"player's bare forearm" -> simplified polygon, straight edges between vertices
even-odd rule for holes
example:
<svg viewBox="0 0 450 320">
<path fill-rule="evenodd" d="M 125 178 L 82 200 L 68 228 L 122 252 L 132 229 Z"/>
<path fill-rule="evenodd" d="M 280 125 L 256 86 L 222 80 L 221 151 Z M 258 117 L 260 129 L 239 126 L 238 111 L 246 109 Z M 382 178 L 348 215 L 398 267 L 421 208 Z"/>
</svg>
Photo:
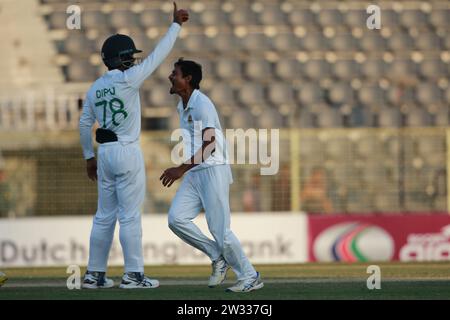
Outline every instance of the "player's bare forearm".
<svg viewBox="0 0 450 320">
<path fill-rule="evenodd" d="M 186 172 L 202 163 L 210 157 L 215 148 L 215 137 L 213 132 L 208 140 L 204 140 L 202 146 L 189 160 L 177 167 L 170 168 L 165 170 L 161 176 L 160 180 L 164 186 L 170 187 L 173 183 L 175 181 L 182 177 Z M 203 137 L 207 136 L 204 131 Z M 214 129 L 211 130 L 214 131 Z"/>
<path fill-rule="evenodd" d="M 183 172 L 186 172 L 196 166 L 202 163 L 208 159 L 211 155 L 215 148 L 215 137 L 212 137 L 211 140 L 207 141 L 203 141 L 202 147 L 187 161 L 181 165 L 179 166 L 182 167 L 185 171 Z"/>
</svg>

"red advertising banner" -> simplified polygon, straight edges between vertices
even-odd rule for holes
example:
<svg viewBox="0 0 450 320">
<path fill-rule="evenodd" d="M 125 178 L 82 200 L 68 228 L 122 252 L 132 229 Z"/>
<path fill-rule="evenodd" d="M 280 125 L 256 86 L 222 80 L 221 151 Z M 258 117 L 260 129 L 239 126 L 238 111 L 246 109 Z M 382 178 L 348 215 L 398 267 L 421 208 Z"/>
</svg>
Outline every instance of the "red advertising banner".
<svg viewBox="0 0 450 320">
<path fill-rule="evenodd" d="M 369 215 L 308 216 L 308 240 L 309 260 L 326 262 L 341 261 L 345 262 L 388 261 L 394 260 L 401 261 L 450 261 L 450 215 L 443 214 L 400 215 Z"/>
</svg>

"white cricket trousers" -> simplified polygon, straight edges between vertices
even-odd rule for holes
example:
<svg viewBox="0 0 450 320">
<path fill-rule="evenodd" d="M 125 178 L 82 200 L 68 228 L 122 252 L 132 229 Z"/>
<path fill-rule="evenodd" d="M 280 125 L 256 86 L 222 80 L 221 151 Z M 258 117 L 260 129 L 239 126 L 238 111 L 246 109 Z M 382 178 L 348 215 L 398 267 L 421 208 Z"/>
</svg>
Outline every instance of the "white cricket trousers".
<svg viewBox="0 0 450 320">
<path fill-rule="evenodd" d="M 256 271 L 244 253 L 239 241 L 230 228 L 229 186 L 233 182 L 229 165 L 218 165 L 194 171 L 189 171 L 184 178 L 173 200 L 168 217 L 169 228 L 179 237 L 187 243 L 203 252 L 213 261 L 222 255 L 237 275 L 238 280 L 243 280 L 255 277 Z M 215 240 L 212 240 L 204 235 L 201 231 L 192 221 L 200 212 L 203 207 L 209 230 Z"/>
<path fill-rule="evenodd" d="M 125 272 L 143 272 L 144 268 L 142 249 L 142 241 L 141 208 L 145 195 L 145 169 L 143 157 L 140 147 L 139 142 L 129 143 L 112 142 L 99 145 L 98 152 L 97 172 L 98 176 L 98 207 L 94 219 L 90 239 L 90 245 L 88 271 L 106 272 L 108 259 L 117 219 L 119 221 L 120 229 L 119 236 L 124 258 L 124 266 Z"/>
</svg>

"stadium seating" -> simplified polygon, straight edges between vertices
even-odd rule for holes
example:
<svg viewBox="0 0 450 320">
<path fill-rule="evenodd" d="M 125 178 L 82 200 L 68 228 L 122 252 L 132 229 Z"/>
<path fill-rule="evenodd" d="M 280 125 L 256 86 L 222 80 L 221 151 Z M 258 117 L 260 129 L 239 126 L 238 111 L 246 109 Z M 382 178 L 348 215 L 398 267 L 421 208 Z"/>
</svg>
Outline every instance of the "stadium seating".
<svg viewBox="0 0 450 320">
<path fill-rule="evenodd" d="M 419 1 L 413 1 L 400 5 L 385 3 L 382 8 L 382 30 L 368 30 L 365 25 L 367 16 L 363 2 L 356 1 L 350 8 L 337 1 L 296 1 L 292 0 L 230 1 L 186 1 L 182 4 L 190 10 L 191 18 L 171 55 L 172 60 L 156 71 L 156 80 L 160 86 L 146 86 L 142 96 L 144 108 L 170 107 L 161 86 L 167 86 L 166 78 L 175 58 L 181 56 L 201 61 L 204 66 L 204 90 L 211 94 L 220 112 L 229 107 L 247 109 L 250 116 L 256 104 L 275 112 L 290 110 L 282 116 L 296 114 L 293 119 L 284 123 L 289 126 L 311 127 L 356 126 L 440 126 L 448 124 L 450 96 L 449 90 L 450 37 L 449 33 L 450 7 L 447 1 L 432 1 L 426 7 Z M 59 55 L 67 58 L 61 67 L 67 82 L 90 82 L 102 73 L 101 60 L 91 58 L 97 55 L 104 39 L 115 31 L 131 34 L 139 48 L 149 52 L 168 26 L 170 12 L 165 1 L 133 1 L 133 6 L 125 6 L 117 1 L 85 1 L 87 10 L 82 12 L 83 29 L 79 32 L 68 32 L 62 39 L 55 37 L 54 43 Z M 44 15 L 50 32 L 55 33 L 66 28 L 65 0 L 41 0 L 42 4 L 48 7 Z M 312 110 L 320 103 L 323 114 Z M 400 112 L 401 108 L 411 108 L 411 114 Z"/>
</svg>

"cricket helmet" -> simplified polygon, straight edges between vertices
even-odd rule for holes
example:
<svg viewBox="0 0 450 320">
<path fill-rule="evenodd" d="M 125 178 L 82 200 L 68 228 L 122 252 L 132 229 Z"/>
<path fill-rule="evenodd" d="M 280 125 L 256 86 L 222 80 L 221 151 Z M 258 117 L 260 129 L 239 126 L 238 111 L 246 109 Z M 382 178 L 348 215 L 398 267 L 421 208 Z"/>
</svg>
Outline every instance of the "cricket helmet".
<svg viewBox="0 0 450 320">
<path fill-rule="evenodd" d="M 115 34 L 106 39 L 103 45 L 101 50 L 101 54 L 103 61 L 108 68 L 117 68 L 121 66 L 129 67 L 133 65 L 134 61 L 133 54 L 142 52 L 142 50 L 138 50 L 135 45 L 133 40 L 129 36 L 121 34 Z"/>
</svg>

